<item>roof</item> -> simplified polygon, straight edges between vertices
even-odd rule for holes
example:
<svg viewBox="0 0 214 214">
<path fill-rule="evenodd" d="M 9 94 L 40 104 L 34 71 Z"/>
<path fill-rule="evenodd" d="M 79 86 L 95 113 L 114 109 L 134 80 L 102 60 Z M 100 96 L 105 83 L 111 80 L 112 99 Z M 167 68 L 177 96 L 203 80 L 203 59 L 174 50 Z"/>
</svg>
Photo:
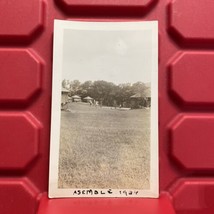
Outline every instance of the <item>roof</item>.
<svg viewBox="0 0 214 214">
<path fill-rule="evenodd" d="M 81 97 L 77 95 L 73 95 L 75 96 L 72 96 L 72 98 L 77 99 L 81 99 Z"/>
<path fill-rule="evenodd" d="M 151 88 L 149 87 L 146 89 L 145 90 L 143 93 L 137 93 L 131 96 L 130 98 L 140 98 L 151 97 Z"/>
<path fill-rule="evenodd" d="M 145 86 L 149 88 L 151 88 L 151 82 L 147 82 L 146 84 L 145 82 Z"/>
<path fill-rule="evenodd" d="M 63 86 L 61 89 L 61 92 L 67 92 L 68 93 L 70 91 L 65 88 Z"/>
<path fill-rule="evenodd" d="M 92 100 L 94 99 L 89 96 L 86 97 L 82 99 L 87 100 Z"/>
<path fill-rule="evenodd" d="M 144 92 L 146 97 L 151 97 L 151 88 L 150 87 L 146 89 L 145 92 Z"/>
<path fill-rule="evenodd" d="M 137 93 L 133 95 L 129 98 L 143 98 L 144 97 L 143 94 L 139 93 Z"/>
</svg>

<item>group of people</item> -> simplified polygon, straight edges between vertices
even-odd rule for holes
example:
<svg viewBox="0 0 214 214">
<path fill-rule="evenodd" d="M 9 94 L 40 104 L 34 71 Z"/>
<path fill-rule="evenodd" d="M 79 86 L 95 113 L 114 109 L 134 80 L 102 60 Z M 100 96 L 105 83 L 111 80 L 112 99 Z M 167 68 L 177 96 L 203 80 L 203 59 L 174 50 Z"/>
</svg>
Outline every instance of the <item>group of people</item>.
<svg viewBox="0 0 214 214">
<path fill-rule="evenodd" d="M 93 100 L 89 100 L 89 105 L 91 106 L 95 106 L 95 107 L 99 106 L 102 107 L 102 103 L 101 105 L 102 102 L 99 103 L 99 101 Z"/>
</svg>

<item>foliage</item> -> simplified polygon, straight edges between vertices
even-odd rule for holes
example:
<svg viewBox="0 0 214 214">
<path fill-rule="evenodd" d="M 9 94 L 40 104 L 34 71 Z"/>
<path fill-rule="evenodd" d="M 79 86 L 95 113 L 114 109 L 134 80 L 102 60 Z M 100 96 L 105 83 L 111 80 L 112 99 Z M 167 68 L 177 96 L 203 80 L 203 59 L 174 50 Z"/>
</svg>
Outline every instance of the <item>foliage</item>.
<svg viewBox="0 0 214 214">
<path fill-rule="evenodd" d="M 129 107 L 130 103 L 130 97 L 135 94 L 138 93 L 142 98 L 146 96 L 145 95 L 144 93 L 147 88 L 145 84 L 146 83 L 140 82 L 140 81 L 133 84 L 127 83 L 125 83 L 117 85 L 111 82 L 103 81 L 105 80 L 100 80 L 92 82 L 93 81 L 87 81 L 83 83 L 82 83 L 78 80 L 69 81 L 64 79 L 62 82 L 62 86 L 70 91 L 69 96 L 78 95 L 82 97 L 90 96 L 91 97 L 97 101 L 98 101 L 104 105 L 109 106 L 114 106 Z"/>
</svg>

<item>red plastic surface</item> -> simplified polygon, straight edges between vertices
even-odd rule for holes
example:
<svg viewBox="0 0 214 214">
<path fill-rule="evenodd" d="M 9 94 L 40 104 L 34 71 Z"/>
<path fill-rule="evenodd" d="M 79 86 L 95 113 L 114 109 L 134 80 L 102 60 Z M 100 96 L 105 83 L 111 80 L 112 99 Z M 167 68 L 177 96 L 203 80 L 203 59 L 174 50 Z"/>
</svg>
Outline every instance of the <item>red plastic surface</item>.
<svg viewBox="0 0 214 214">
<path fill-rule="evenodd" d="M 119 213 L 152 214 L 175 214 L 174 210 L 170 202 L 169 198 L 165 195 L 161 196 L 160 199 L 123 199 L 119 198 L 115 199 L 101 199 L 95 200 L 91 198 L 89 199 L 74 199 L 76 200 L 70 199 L 52 199 L 48 200 L 45 194 L 41 200 L 39 210 L 39 214 L 57 214 L 61 213 L 66 214 L 70 214 L 73 210 L 77 214 L 81 214 L 100 213 L 104 214 L 115 213 Z"/>
<path fill-rule="evenodd" d="M 40 91 L 42 82 L 41 80 L 42 76 L 42 64 L 36 54 L 31 51 L 26 49 L 22 50 L 17 48 L 18 49 L 4 49 L 0 50 L 0 62 L 5 71 L 0 73 L 0 94 L 1 98 L 0 102 L 9 103 L 9 102 L 14 103 L 20 102 L 25 104 L 29 103 L 29 99 L 33 99 Z M 15 90 L 10 87 L 14 85 L 16 87 Z M 30 72 L 28 71 L 30 67 Z"/>
<path fill-rule="evenodd" d="M 7 214 L 37 214 L 72 213 L 163 213 L 170 214 L 174 212 L 180 214 L 214 214 L 214 116 L 214 21 L 214 0 L 208 0 L 84 0 L 9 0 L 11 1 L 0 1 L 0 110 L 0 213 Z M 159 131 L 160 187 L 161 199 L 47 199 L 46 193 L 48 189 L 49 138 L 50 130 L 52 63 L 53 19 L 62 19 L 92 21 L 106 21 L 159 20 Z"/>
</svg>

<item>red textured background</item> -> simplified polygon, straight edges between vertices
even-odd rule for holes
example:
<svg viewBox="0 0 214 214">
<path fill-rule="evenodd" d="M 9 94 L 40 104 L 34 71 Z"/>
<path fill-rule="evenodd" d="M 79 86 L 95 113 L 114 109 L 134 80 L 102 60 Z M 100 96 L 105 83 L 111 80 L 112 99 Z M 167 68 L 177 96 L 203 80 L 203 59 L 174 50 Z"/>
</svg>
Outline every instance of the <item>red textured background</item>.
<svg viewBox="0 0 214 214">
<path fill-rule="evenodd" d="M 183 214 L 214 214 L 214 53 L 214 0 L 208 0 L 51 0 L 9 0 L 0 2 L 0 128 L 0 214 L 14 214 L 97 213 L 133 213 L 170 214 L 174 213 Z M 53 19 L 95 21 L 114 21 L 159 20 L 159 133 L 160 199 L 48 199 L 46 194 L 48 190 L 49 143 L 51 103 L 52 55 Z"/>
</svg>

